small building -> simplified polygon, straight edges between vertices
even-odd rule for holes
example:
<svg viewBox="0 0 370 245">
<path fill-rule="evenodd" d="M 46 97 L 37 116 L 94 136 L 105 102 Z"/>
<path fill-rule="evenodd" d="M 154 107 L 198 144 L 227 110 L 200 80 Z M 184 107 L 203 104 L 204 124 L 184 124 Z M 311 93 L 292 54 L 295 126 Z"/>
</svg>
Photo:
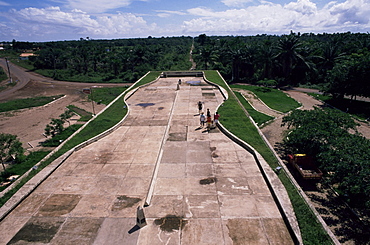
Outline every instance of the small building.
<svg viewBox="0 0 370 245">
<path fill-rule="evenodd" d="M 30 56 L 34 56 L 34 53 L 22 53 L 21 55 L 20 53 L 19 59 L 22 60 L 28 60 Z"/>
</svg>

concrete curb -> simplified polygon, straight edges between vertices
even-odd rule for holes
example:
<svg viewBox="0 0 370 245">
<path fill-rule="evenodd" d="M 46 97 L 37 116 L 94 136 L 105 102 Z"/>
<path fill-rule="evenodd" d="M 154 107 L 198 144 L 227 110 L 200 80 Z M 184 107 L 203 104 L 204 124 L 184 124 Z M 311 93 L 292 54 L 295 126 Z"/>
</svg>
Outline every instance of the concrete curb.
<svg viewBox="0 0 370 245">
<path fill-rule="evenodd" d="M 298 223 L 296 219 L 294 211 L 287 192 L 284 186 L 276 174 L 271 168 L 268 164 L 258 152 L 252 147 L 248 144 L 237 137 L 227 130 L 221 123 L 217 125 L 221 132 L 222 132 L 236 143 L 241 146 L 253 155 L 264 178 L 272 194 L 286 224 L 288 229 L 290 232 L 295 243 L 296 244 L 303 244 L 299 227 Z"/>
</svg>

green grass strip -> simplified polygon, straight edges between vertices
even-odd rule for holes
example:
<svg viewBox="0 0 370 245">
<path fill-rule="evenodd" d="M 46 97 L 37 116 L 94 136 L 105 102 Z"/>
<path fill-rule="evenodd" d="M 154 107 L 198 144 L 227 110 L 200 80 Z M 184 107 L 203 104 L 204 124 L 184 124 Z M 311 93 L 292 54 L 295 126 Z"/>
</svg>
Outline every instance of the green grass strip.
<svg viewBox="0 0 370 245">
<path fill-rule="evenodd" d="M 237 97 L 242 104 L 245 109 L 247 110 L 249 114 L 253 119 L 255 121 L 257 125 L 261 125 L 273 119 L 274 119 L 274 117 L 267 115 L 258 111 L 254 109 L 241 93 L 237 92 L 234 92 Z"/>
<path fill-rule="evenodd" d="M 252 146 L 255 150 L 259 152 L 268 163 L 273 170 L 278 166 L 278 162 L 274 155 L 265 143 L 252 123 L 240 107 L 235 97 L 224 82 L 222 78 L 218 75 L 217 71 L 205 71 L 206 79 L 226 89 L 229 94 L 229 98 L 218 110 L 221 116 L 220 121 L 229 131 Z M 283 171 L 279 175 L 280 179 L 287 191 L 293 206 L 301 232 L 303 241 L 305 245 L 318 244 L 323 245 L 332 244 L 332 241 L 302 197 L 299 195 L 298 191 Z"/>
<path fill-rule="evenodd" d="M 4 112 L 9 111 L 22 109 L 34 107 L 42 106 L 47 104 L 51 102 L 64 96 L 65 95 L 57 95 L 59 96 L 55 96 L 45 97 L 46 96 L 31 98 L 19 99 L 8 101 L 9 102 L 0 103 L 0 112 Z"/>
<path fill-rule="evenodd" d="M 231 88 L 237 88 L 251 91 L 265 103 L 270 108 L 281 112 L 286 113 L 299 107 L 300 107 L 300 104 L 292 98 L 288 96 L 283 92 L 277 89 L 268 88 L 264 87 L 248 85 L 230 85 Z"/>
</svg>

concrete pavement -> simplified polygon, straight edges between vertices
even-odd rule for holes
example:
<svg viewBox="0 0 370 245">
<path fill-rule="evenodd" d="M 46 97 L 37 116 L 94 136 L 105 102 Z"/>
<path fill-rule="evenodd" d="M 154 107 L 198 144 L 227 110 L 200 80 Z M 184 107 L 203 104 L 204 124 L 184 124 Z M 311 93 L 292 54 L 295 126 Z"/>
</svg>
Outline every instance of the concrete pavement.
<svg viewBox="0 0 370 245">
<path fill-rule="evenodd" d="M 113 133 L 90 145 L 74 153 L 63 164 L 0 223 L 1 236 L 0 244 L 212 244 L 293 244 L 293 240 L 253 156 L 216 129 L 210 131 L 200 128 L 197 104 L 199 100 L 204 101 L 204 109 L 209 108 L 213 114 L 218 105 L 222 103 L 223 98 L 218 89 L 207 84 L 200 78 L 183 77 L 181 86 L 177 91 L 177 78 L 163 78 L 149 86 L 140 89 L 127 101 L 131 112 L 124 123 Z M 146 205 L 144 209 L 147 225 L 140 229 L 136 229 L 136 207 Z M 186 81 L 201 81 L 200 85 L 190 86 Z"/>
</svg>

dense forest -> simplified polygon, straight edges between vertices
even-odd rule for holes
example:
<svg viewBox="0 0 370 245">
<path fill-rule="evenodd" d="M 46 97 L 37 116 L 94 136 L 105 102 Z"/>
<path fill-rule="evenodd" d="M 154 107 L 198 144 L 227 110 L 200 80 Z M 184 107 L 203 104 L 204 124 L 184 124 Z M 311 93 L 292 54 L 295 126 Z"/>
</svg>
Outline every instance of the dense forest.
<svg viewBox="0 0 370 245">
<path fill-rule="evenodd" d="M 280 36 L 274 35 L 238 36 L 209 36 L 202 34 L 194 38 L 190 37 L 173 37 L 106 40 L 94 40 L 87 38 L 74 41 L 64 41 L 37 43 L 12 41 L 12 49 L 17 52 L 34 49 L 36 56 L 30 57 L 28 62 L 37 71 L 59 80 L 93 82 L 131 82 L 135 81 L 149 70 L 189 70 L 191 66 L 189 54 L 191 50 L 198 70 L 218 69 L 228 82 L 241 82 L 274 86 L 292 86 L 303 85 L 320 88 L 336 97 L 351 96 L 370 96 L 370 83 L 368 78 L 370 74 L 370 33 L 338 33 L 332 34 L 292 33 Z"/>
<path fill-rule="evenodd" d="M 131 39 L 107 40 L 92 40 L 88 38 L 75 41 L 65 41 L 38 43 L 18 42 L 14 41 L 12 46 L 14 51 L 19 52 L 22 50 L 35 50 L 35 56 L 30 57 L 28 61 L 35 71 L 59 80 L 83 82 L 134 82 L 150 70 L 188 70 L 191 66 L 189 59 L 190 48 L 192 45 L 193 38 L 189 37 L 149 38 Z"/>
<path fill-rule="evenodd" d="M 352 33 L 322 34 L 302 34 L 291 33 L 290 35 L 276 36 L 266 35 L 231 37 L 209 37 L 203 34 L 195 38 L 195 47 L 194 54 L 198 69 L 218 69 L 228 82 L 245 82 L 253 84 L 258 83 L 282 86 L 293 86 L 302 85 L 315 86 L 337 97 L 350 96 L 370 96 L 370 69 L 370 34 Z"/>
</svg>

